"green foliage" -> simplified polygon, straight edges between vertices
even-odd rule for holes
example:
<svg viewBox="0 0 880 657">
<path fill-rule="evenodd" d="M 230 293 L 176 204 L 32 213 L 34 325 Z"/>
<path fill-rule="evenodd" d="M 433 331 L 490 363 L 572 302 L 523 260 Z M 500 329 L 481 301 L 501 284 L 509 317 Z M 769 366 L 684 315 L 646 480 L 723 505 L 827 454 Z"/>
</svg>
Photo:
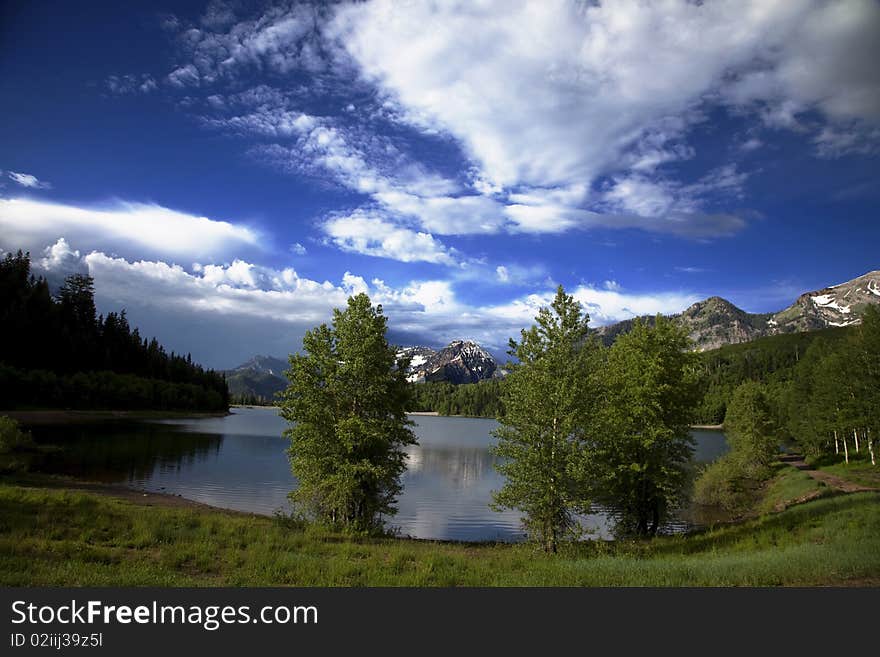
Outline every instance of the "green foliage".
<svg viewBox="0 0 880 657">
<path fill-rule="evenodd" d="M 764 385 L 754 382 L 745 382 L 736 389 L 727 411 L 724 424 L 730 451 L 705 469 L 696 483 L 695 489 L 696 499 L 702 504 L 718 506 L 735 513 L 742 513 L 751 507 L 759 495 L 761 487 L 773 474 L 772 465 L 778 455 L 779 445 L 778 433 Z"/>
<path fill-rule="evenodd" d="M 27 432 L 21 430 L 17 421 L 6 416 L 0 416 L 0 454 L 5 454 L 16 451 L 33 447 L 34 443 L 31 435 Z"/>
<path fill-rule="evenodd" d="M 306 333 L 303 342 L 304 355 L 290 355 L 289 386 L 281 395 L 281 415 L 293 424 L 284 433 L 292 441 L 289 452 L 292 470 L 300 483 L 290 497 L 297 508 L 310 517 L 355 531 L 373 531 L 381 528 L 381 516 L 396 513 L 395 500 L 401 490 L 400 477 L 405 469 L 405 446 L 417 443 L 405 414 L 410 392 L 405 377 L 406 361 L 396 362 L 396 351 L 386 342 L 386 319 L 380 306 L 373 308 L 365 293 L 349 299 L 346 311 L 334 310 L 332 326 L 322 325 Z"/>
<path fill-rule="evenodd" d="M 847 452 L 855 448 L 856 436 L 861 436 L 860 448 L 867 447 L 873 450 L 873 443 L 880 430 L 880 310 L 874 305 L 865 310 L 862 323 L 848 332 L 845 340 L 816 340 L 795 369 L 791 384 L 782 399 L 789 431 L 806 453 L 813 457 L 840 452 Z"/>
<path fill-rule="evenodd" d="M 130 328 L 124 311 L 96 318 L 92 278 L 81 275 L 68 276 L 55 299 L 51 295 L 47 281 L 30 275 L 30 255 L 19 252 L 0 259 L 0 385 L 2 404 L 9 409 L 24 406 L 82 408 L 135 408 L 221 410 L 228 408 L 228 389 L 222 375 L 193 363 L 191 357 L 167 353 L 157 341 L 141 338 L 137 329 Z"/>
<path fill-rule="evenodd" d="M 442 415 L 459 415 L 496 418 L 502 414 L 503 410 L 501 399 L 501 384 L 498 378 L 474 383 L 457 385 L 447 382 L 410 383 L 412 395 L 408 411 L 436 412 Z"/>
<path fill-rule="evenodd" d="M 168 410 L 181 411 L 188 410 L 225 411 L 229 404 L 222 392 L 215 389 L 188 383 L 178 383 L 106 371 L 79 372 L 72 374 L 62 374 L 41 370 L 21 370 L 0 364 L 0 397 L 9 407 L 28 408 L 61 408 L 83 410 L 97 409 L 110 410 Z"/>
<path fill-rule="evenodd" d="M 835 343 L 844 339 L 853 330 L 849 328 L 832 328 L 824 330 L 799 333 L 783 334 L 762 338 L 746 343 L 725 346 L 698 354 L 699 387 L 702 391 L 702 400 L 697 406 L 694 421 L 701 424 L 721 424 L 724 419 L 726 408 L 736 387 L 746 381 L 756 381 L 766 384 L 769 388 L 781 390 L 793 379 L 795 369 L 803 359 L 812 343 L 819 340 Z"/>
<path fill-rule="evenodd" d="M 779 441 L 765 387 L 755 382 L 745 382 L 737 388 L 725 415 L 724 428 L 732 451 L 740 454 L 750 469 L 757 471 L 768 468 L 779 454 Z"/>
<path fill-rule="evenodd" d="M 662 537 L 650 542 L 582 542 L 568 546 L 551 559 L 527 544 L 460 545 L 455 543 L 344 536 L 273 519 L 204 508 L 164 507 L 158 497 L 134 498 L 139 504 L 81 491 L 0 484 L 0 585 L 9 586 L 694 586 L 863 585 L 876 583 L 880 565 L 880 495 L 868 493 L 830 497 L 737 525 L 725 525 L 694 535 Z"/>
<path fill-rule="evenodd" d="M 588 332 L 588 315 L 582 313 L 580 305 L 560 287 L 551 306 L 540 310 L 532 327 L 522 331 L 520 343 L 510 340 L 510 354 L 519 359 L 501 385 L 504 413 L 498 418 L 501 426 L 496 432 L 498 442 L 494 450 L 501 460 L 496 469 L 507 478 L 504 487 L 494 493 L 495 509 L 518 509 L 524 513 L 524 526 L 530 538 L 541 543 L 546 551 L 557 552 L 559 542 L 576 528 L 572 514 L 589 509 L 589 488 L 584 477 L 582 440 L 595 387 L 594 372 L 598 362 L 599 344 Z"/>
<path fill-rule="evenodd" d="M 690 482 L 690 462 L 693 452 L 690 424 L 698 397 L 695 369 L 695 356 L 689 349 L 689 340 L 684 330 L 659 314 L 652 326 L 637 319 L 630 333 L 619 336 L 609 351 L 602 372 L 603 391 L 602 403 L 598 408 L 598 428 L 592 436 L 591 476 L 597 492 L 596 499 L 613 509 L 618 518 L 618 533 L 652 537 L 671 513 L 687 501 Z"/>
</svg>

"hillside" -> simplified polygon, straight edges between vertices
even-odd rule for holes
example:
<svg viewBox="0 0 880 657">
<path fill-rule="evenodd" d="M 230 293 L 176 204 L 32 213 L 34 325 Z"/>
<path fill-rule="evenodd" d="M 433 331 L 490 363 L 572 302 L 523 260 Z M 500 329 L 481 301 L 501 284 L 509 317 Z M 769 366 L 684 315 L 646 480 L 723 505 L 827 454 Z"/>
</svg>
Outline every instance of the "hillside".
<svg viewBox="0 0 880 657">
<path fill-rule="evenodd" d="M 288 368 L 288 364 L 283 360 L 269 356 L 257 355 L 233 369 L 225 371 L 227 384 L 231 395 L 239 400 L 254 403 L 263 403 L 273 401 L 277 392 L 284 390 L 288 384 L 283 372 Z"/>
<path fill-rule="evenodd" d="M 859 323 L 864 310 L 870 305 L 880 303 L 880 271 L 872 271 L 851 281 L 801 294 L 792 305 L 778 312 L 759 314 L 746 312 L 725 299 L 717 296 L 695 303 L 683 312 L 671 317 L 686 328 L 698 351 L 708 351 L 725 345 L 749 342 L 763 337 L 854 325 Z M 634 320 L 625 320 L 596 330 L 606 344 L 611 344 L 617 336 L 630 330 Z M 642 318 L 650 324 L 654 319 L 649 316 Z"/>
</svg>

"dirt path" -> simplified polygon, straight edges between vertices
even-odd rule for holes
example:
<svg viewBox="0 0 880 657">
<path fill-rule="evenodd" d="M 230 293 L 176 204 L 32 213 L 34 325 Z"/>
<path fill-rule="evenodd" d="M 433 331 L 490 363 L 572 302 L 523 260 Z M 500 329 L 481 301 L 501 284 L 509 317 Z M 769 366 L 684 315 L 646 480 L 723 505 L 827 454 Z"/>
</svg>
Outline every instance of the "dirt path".
<svg viewBox="0 0 880 657">
<path fill-rule="evenodd" d="M 850 493 L 872 491 L 878 491 L 880 489 L 861 485 L 822 471 L 817 470 L 805 462 L 803 456 L 794 454 L 782 456 L 779 460 L 804 472 L 814 479 L 825 484 L 829 487 L 843 492 Z"/>
</svg>

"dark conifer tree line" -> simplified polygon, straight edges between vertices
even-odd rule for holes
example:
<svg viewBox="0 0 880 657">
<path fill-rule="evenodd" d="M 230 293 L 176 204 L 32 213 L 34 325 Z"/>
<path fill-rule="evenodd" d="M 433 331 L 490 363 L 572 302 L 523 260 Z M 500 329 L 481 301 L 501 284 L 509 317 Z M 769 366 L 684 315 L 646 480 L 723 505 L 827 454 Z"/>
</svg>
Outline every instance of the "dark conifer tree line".
<svg viewBox="0 0 880 657">
<path fill-rule="evenodd" d="M 436 412 L 442 415 L 460 415 L 476 417 L 498 417 L 503 409 L 500 392 L 500 381 L 495 379 L 474 383 L 458 385 L 446 382 L 411 383 L 411 396 L 408 410 L 419 412 Z"/>
<path fill-rule="evenodd" d="M 0 264 L 0 398 L 4 407 L 37 407 L 184 410 L 226 410 L 230 396 L 222 374 L 193 363 L 191 356 L 166 352 L 155 338 L 147 339 L 130 326 L 124 311 L 108 313 L 106 317 L 97 315 L 94 300 L 93 279 L 77 273 L 68 277 L 56 295 L 52 295 L 46 279 L 31 274 L 29 253 L 7 254 Z"/>
</svg>

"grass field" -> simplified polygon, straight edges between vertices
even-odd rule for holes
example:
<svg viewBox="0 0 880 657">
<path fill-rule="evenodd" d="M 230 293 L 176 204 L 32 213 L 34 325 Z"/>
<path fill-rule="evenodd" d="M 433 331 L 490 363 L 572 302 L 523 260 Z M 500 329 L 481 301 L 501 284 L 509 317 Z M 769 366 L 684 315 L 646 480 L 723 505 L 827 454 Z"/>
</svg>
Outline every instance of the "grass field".
<svg viewBox="0 0 880 657">
<path fill-rule="evenodd" d="M 153 506 L 93 493 L 6 482 L 0 485 L 0 584 L 18 586 L 88 585 L 93 586 L 156 585 L 160 586 L 279 585 L 316 586 L 533 586 L 741 586 L 764 585 L 879 585 L 880 577 L 880 494 L 866 493 L 825 497 L 744 522 L 686 536 L 664 537 L 648 542 L 616 543 L 588 542 L 548 557 L 530 545 L 459 544 L 395 539 L 354 538 L 286 525 L 283 521 L 210 509 Z M 787 480 L 781 487 L 789 491 L 801 485 Z"/>
<path fill-rule="evenodd" d="M 768 513 L 782 510 L 790 506 L 812 499 L 832 494 L 832 490 L 822 482 L 817 481 L 804 472 L 788 465 L 778 462 L 774 467 L 775 473 L 762 492 L 761 497 L 756 509 L 758 513 Z"/>
</svg>

